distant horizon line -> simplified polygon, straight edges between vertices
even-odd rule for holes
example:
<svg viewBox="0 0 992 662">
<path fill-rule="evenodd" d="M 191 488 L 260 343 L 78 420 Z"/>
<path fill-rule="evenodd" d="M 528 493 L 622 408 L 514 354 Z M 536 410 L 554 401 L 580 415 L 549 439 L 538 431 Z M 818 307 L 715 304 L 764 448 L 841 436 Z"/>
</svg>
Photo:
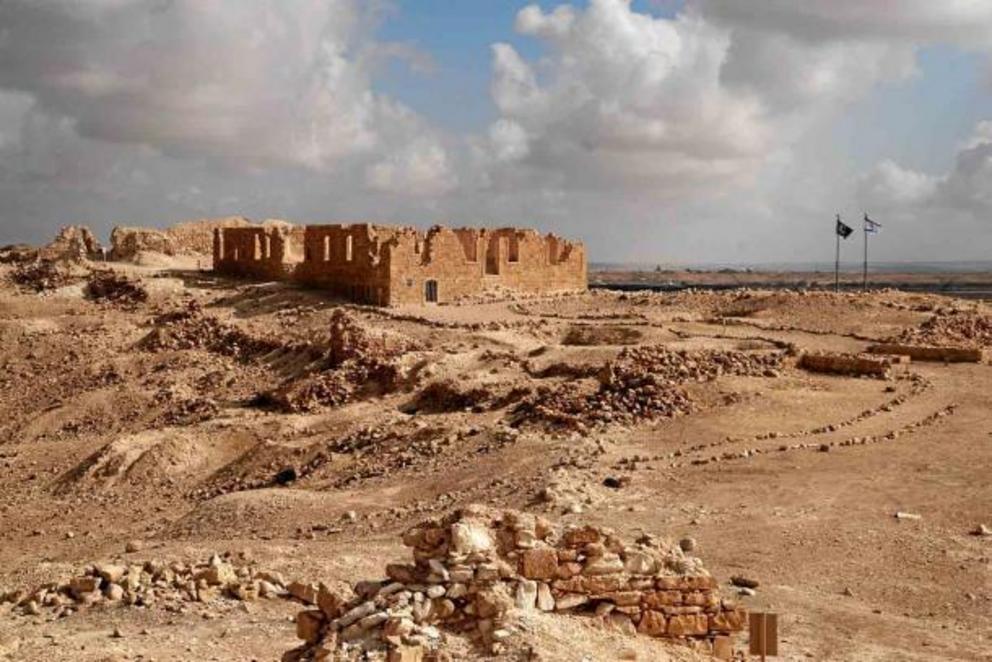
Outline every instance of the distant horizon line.
<svg viewBox="0 0 992 662">
<path fill-rule="evenodd" d="M 589 260 L 589 271 L 629 270 L 634 271 L 683 271 L 691 269 L 709 271 L 724 269 L 743 270 L 766 270 L 804 272 L 815 271 L 834 271 L 835 266 L 834 262 L 818 261 L 766 261 L 744 262 L 691 262 L 597 261 Z M 870 262 L 868 266 L 869 272 L 890 271 L 897 269 L 906 269 L 930 271 L 939 268 L 950 268 L 955 271 L 992 270 L 992 260 L 903 260 L 899 261 L 882 261 Z M 860 272 L 864 266 L 862 262 L 840 262 L 840 271 L 844 272 L 855 271 Z"/>
</svg>

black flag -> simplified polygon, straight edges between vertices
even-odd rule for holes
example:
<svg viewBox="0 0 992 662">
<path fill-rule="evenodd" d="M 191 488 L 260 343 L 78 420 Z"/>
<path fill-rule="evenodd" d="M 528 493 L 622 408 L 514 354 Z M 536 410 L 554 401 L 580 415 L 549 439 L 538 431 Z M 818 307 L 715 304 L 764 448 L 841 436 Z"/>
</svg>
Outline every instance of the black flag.
<svg viewBox="0 0 992 662">
<path fill-rule="evenodd" d="M 836 221 L 836 234 L 841 237 L 845 239 L 853 233 L 853 228 L 847 225 L 841 221 L 839 216 Z"/>
</svg>

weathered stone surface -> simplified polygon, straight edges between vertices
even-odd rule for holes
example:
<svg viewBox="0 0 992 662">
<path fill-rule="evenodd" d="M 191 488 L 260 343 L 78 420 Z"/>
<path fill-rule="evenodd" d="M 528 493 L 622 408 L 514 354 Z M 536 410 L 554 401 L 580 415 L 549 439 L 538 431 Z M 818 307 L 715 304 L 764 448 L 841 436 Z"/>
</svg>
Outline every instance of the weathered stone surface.
<svg viewBox="0 0 992 662">
<path fill-rule="evenodd" d="M 651 636 L 661 636 L 667 633 L 667 619 L 663 613 L 649 610 L 643 613 L 637 628 L 638 632 Z"/>
<path fill-rule="evenodd" d="M 708 620 L 705 614 L 684 614 L 682 615 L 675 615 L 668 619 L 668 628 L 667 633 L 672 636 L 679 636 L 702 635 L 706 634 L 708 630 Z"/>
<path fill-rule="evenodd" d="M 537 548 L 525 550 L 521 555 L 520 572 L 526 579 L 552 580 L 557 576 L 558 568 L 557 552 L 552 548 Z"/>
<path fill-rule="evenodd" d="M 324 623 L 324 618 L 323 613 L 319 610 L 305 610 L 298 613 L 296 619 L 296 632 L 298 638 L 310 644 L 316 643 L 320 639 L 321 629 Z"/>
<path fill-rule="evenodd" d="M 518 609 L 529 610 L 535 608 L 538 594 L 538 585 L 536 581 L 524 579 L 518 582 L 515 594 L 515 604 Z"/>
</svg>

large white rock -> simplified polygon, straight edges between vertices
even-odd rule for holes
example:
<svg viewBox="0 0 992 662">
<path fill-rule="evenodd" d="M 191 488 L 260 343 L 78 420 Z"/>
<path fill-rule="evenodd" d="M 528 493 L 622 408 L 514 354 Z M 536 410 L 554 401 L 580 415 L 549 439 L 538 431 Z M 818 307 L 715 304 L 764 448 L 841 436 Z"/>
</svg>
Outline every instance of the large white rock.
<svg viewBox="0 0 992 662">
<path fill-rule="evenodd" d="M 488 552 L 494 548 L 494 543 L 489 528 L 482 523 L 470 522 L 456 522 L 451 527 L 451 550 L 458 555 L 466 555 L 474 553 Z"/>
</svg>

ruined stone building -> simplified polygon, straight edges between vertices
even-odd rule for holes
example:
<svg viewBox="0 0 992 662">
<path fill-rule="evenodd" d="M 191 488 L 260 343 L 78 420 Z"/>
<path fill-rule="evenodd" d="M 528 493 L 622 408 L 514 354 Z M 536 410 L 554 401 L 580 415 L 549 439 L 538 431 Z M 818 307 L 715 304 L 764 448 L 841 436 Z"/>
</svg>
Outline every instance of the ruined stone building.
<svg viewBox="0 0 992 662">
<path fill-rule="evenodd" d="M 214 238 L 214 268 L 217 272 L 242 277 L 292 281 L 327 290 L 356 302 L 384 305 L 450 302 L 498 290 L 510 290 L 525 293 L 547 293 L 585 290 L 587 285 L 587 267 L 584 246 L 549 234 L 544 236 L 533 230 L 512 228 L 490 229 L 432 227 L 427 233 L 408 227 L 361 224 L 342 225 L 258 226 L 217 229 Z"/>
</svg>

